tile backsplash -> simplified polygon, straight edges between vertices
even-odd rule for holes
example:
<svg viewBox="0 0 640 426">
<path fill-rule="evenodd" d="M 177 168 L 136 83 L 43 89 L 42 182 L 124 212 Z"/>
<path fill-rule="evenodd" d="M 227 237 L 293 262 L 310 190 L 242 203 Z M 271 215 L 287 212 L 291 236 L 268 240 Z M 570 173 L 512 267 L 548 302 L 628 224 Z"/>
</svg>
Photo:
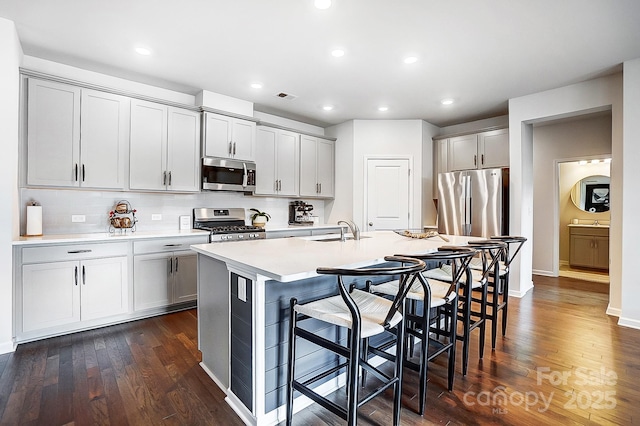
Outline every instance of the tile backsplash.
<svg viewBox="0 0 640 426">
<path fill-rule="evenodd" d="M 192 209 L 196 207 L 245 208 L 247 214 L 246 223 L 250 225 L 249 208 L 257 208 L 270 214 L 272 218 L 268 223 L 266 229 L 287 227 L 288 223 L 288 206 L 292 199 L 246 196 L 242 193 L 226 192 L 206 192 L 189 194 L 177 193 L 159 193 L 100 191 L 65 189 L 44 189 L 22 188 L 20 192 L 20 231 L 23 236 L 26 229 L 26 205 L 34 200 L 43 206 L 43 234 L 67 234 L 109 232 L 108 215 L 118 201 L 127 200 L 136 211 L 137 224 L 136 229 L 140 231 L 173 230 L 179 228 L 179 216 L 184 215 L 192 216 Z M 319 217 L 319 223 L 324 225 L 324 200 L 306 200 L 314 206 L 313 214 Z M 86 222 L 72 222 L 71 215 L 84 215 Z M 151 220 L 153 215 L 161 215 L 161 220 Z"/>
</svg>

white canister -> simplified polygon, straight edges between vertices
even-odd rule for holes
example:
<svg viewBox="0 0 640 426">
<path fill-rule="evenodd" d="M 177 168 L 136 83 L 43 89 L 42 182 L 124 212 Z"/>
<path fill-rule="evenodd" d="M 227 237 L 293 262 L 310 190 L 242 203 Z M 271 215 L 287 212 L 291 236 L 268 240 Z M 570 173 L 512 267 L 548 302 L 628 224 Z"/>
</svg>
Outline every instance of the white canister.
<svg viewBox="0 0 640 426">
<path fill-rule="evenodd" d="M 26 236 L 42 236 L 42 206 L 38 205 L 31 205 L 27 206 L 26 217 Z"/>
<path fill-rule="evenodd" d="M 575 218 L 572 220 L 573 224 L 578 224 L 579 222 L 580 221 L 576 218 Z"/>
</svg>

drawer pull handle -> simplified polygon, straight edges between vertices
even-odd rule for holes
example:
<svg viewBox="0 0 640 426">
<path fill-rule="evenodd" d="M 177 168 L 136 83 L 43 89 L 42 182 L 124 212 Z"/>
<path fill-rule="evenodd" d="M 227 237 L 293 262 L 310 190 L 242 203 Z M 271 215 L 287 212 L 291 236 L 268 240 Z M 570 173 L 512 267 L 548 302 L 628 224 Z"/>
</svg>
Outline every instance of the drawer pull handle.
<svg viewBox="0 0 640 426">
<path fill-rule="evenodd" d="M 66 252 L 69 254 L 89 253 L 93 251 L 90 249 L 82 249 L 80 250 L 74 250 Z"/>
<path fill-rule="evenodd" d="M 183 245 L 179 243 L 174 243 L 172 244 L 166 244 L 163 246 L 168 247 L 179 247 Z"/>
</svg>

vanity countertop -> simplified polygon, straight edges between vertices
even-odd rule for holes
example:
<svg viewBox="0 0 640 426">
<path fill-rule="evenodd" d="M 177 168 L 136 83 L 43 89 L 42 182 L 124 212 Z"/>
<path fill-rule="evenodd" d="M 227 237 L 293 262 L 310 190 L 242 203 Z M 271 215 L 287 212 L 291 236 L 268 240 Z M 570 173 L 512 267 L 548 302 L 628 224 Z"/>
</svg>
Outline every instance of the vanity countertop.
<svg viewBox="0 0 640 426">
<path fill-rule="evenodd" d="M 608 224 L 574 224 L 572 223 L 567 225 L 570 227 L 597 228 L 608 228 L 611 226 Z"/>
</svg>

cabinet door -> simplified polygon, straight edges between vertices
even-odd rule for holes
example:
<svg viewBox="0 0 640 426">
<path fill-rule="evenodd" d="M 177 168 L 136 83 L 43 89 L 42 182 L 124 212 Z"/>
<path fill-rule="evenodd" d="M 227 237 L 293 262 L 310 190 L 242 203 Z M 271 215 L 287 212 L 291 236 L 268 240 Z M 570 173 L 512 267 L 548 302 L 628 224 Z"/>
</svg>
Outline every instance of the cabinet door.
<svg viewBox="0 0 640 426">
<path fill-rule="evenodd" d="M 261 195 L 275 195 L 277 190 L 276 159 L 276 143 L 278 131 L 276 129 L 264 127 L 259 127 L 256 132 L 256 188 L 255 193 Z"/>
<path fill-rule="evenodd" d="M 277 142 L 276 156 L 277 176 L 279 183 L 279 187 L 278 194 L 286 196 L 297 196 L 299 192 L 299 159 L 299 141 L 298 143 L 299 134 L 287 131 L 279 131 Z"/>
<path fill-rule="evenodd" d="M 478 168 L 477 147 L 477 134 L 449 138 L 448 153 L 450 170 L 452 171 L 474 169 Z"/>
<path fill-rule="evenodd" d="M 131 107 L 130 159 L 130 189 L 164 190 L 166 185 L 167 131 L 167 107 L 163 105 L 139 100 L 133 100 Z"/>
<path fill-rule="evenodd" d="M 256 123 L 249 121 L 238 119 L 233 120 L 232 140 L 233 144 L 232 149 L 232 157 L 239 160 L 253 161 L 255 158 L 255 141 Z"/>
<path fill-rule="evenodd" d="M 478 142 L 480 157 L 479 163 L 481 168 L 509 167 L 509 138 L 508 129 L 502 129 L 493 131 L 480 133 L 478 136 Z"/>
<path fill-rule="evenodd" d="M 58 83 L 33 79 L 29 79 L 28 86 L 27 182 L 30 185 L 69 186 L 79 186 L 80 100 L 80 88 Z"/>
<path fill-rule="evenodd" d="M 587 235 L 570 235 L 570 265 L 574 266 L 593 267 L 594 247 L 594 237 Z"/>
<path fill-rule="evenodd" d="M 318 184 L 316 172 L 317 154 L 317 138 L 305 135 L 301 135 L 300 142 L 300 196 L 318 196 Z"/>
<path fill-rule="evenodd" d="M 89 320 L 121 314 L 128 312 L 128 283 L 127 256 L 106 258 L 81 261 L 80 281 L 81 285 L 81 320 Z"/>
<path fill-rule="evenodd" d="M 157 254 L 141 255 L 134 256 L 134 310 L 138 311 L 151 308 L 166 306 L 171 303 L 172 295 L 170 287 L 170 272 L 172 268 L 172 258 L 166 253 L 161 253 Z"/>
<path fill-rule="evenodd" d="M 47 263 L 24 265 L 22 269 L 22 332 L 26 332 L 80 322 L 80 308 L 79 263 L 74 261 Z"/>
<path fill-rule="evenodd" d="M 596 236 L 594 239 L 594 258 L 593 267 L 601 269 L 609 269 L 609 238 L 607 237 Z"/>
<path fill-rule="evenodd" d="M 318 183 L 318 192 L 321 197 L 334 197 L 334 142 L 322 139 L 318 139 L 317 146 L 316 178 Z"/>
<path fill-rule="evenodd" d="M 204 156 L 209 156 L 226 158 L 230 158 L 232 153 L 232 118 L 226 116 L 210 113 L 204 113 L 205 136 L 204 149 Z"/>
<path fill-rule="evenodd" d="M 81 124 L 80 176 L 81 186 L 86 187 L 113 189 L 125 189 L 125 171 L 126 151 L 128 147 L 129 127 L 130 99 L 125 97 L 87 89 L 82 89 L 81 104 L 82 119 Z"/>
<path fill-rule="evenodd" d="M 180 191 L 198 191 L 200 187 L 199 172 L 199 168 L 200 156 L 199 152 L 200 138 L 200 114 L 196 112 L 177 108 L 170 107 L 168 111 L 168 121 L 167 176 L 167 186 L 169 190 Z"/>
<path fill-rule="evenodd" d="M 197 254 L 188 251 L 186 252 L 175 252 L 173 268 L 173 303 L 188 302 L 186 301 L 196 300 L 197 296 Z"/>
</svg>

